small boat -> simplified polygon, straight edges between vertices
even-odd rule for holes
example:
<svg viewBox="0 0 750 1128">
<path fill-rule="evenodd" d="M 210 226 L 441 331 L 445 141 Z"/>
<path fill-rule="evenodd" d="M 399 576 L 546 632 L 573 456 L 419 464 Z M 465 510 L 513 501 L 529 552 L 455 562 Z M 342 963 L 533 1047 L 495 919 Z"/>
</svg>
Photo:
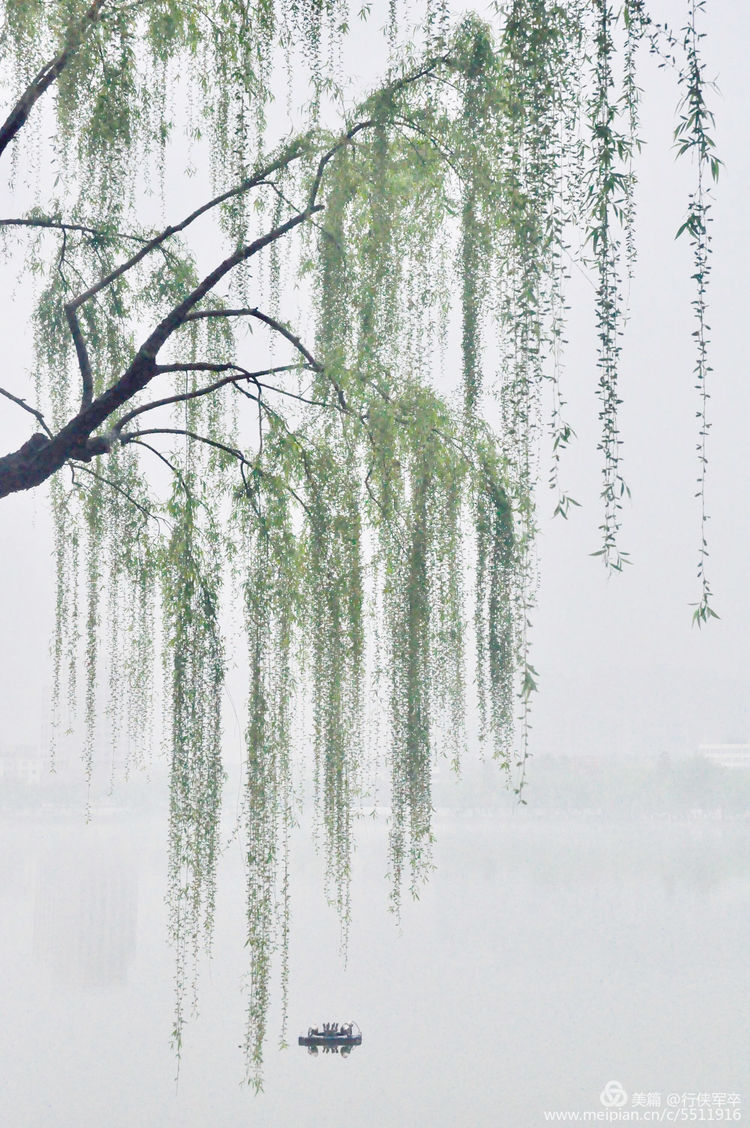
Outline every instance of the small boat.
<svg viewBox="0 0 750 1128">
<path fill-rule="evenodd" d="M 357 1024 L 352 1022 L 340 1024 L 334 1022 L 323 1024 L 319 1027 L 309 1027 L 306 1035 L 299 1035 L 298 1045 L 309 1047 L 322 1047 L 326 1050 L 336 1051 L 340 1048 L 350 1048 L 362 1044 L 362 1034 Z"/>
</svg>

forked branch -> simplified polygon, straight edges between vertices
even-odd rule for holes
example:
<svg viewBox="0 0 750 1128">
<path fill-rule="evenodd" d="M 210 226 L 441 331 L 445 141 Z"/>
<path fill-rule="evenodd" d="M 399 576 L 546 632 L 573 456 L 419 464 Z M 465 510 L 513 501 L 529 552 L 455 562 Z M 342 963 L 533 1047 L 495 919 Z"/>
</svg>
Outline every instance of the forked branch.
<svg viewBox="0 0 750 1128">
<path fill-rule="evenodd" d="M 113 429 L 115 435 L 120 435 L 126 424 L 134 418 L 148 411 L 182 402 L 193 400 L 215 392 L 223 387 L 247 381 L 255 383 L 258 387 L 265 386 L 259 383 L 260 377 L 273 374 L 298 370 L 299 364 L 279 366 L 251 372 L 237 365 L 228 363 L 216 364 L 195 362 L 190 364 L 178 364 L 158 366 L 157 373 L 174 372 L 203 371 L 221 372 L 229 370 L 233 373 L 202 388 L 189 392 L 177 394 L 144 404 L 128 413 L 119 420 Z M 258 398 L 249 393 L 254 400 Z"/>
<path fill-rule="evenodd" d="M 80 410 L 56 435 L 37 433 L 20 449 L 0 458 L 0 497 L 41 484 L 71 458 L 86 462 L 110 450 L 114 436 L 94 434 L 103 423 L 141 391 L 160 373 L 187 369 L 156 363 L 159 352 L 181 325 L 203 317 L 248 316 L 262 322 L 289 342 L 313 372 L 324 374 L 333 385 L 340 410 L 351 413 L 343 388 L 289 327 L 256 307 L 233 310 L 198 310 L 199 305 L 234 268 L 250 260 L 264 249 L 310 221 L 324 206 L 319 198 L 326 171 L 339 152 L 353 143 L 359 134 L 377 125 L 377 116 L 367 115 L 336 138 L 319 158 L 312 174 L 306 206 L 224 259 L 209 273 L 161 320 L 139 346 L 126 370 L 102 393 L 94 399 L 92 369 L 77 314 L 81 306 L 105 290 L 173 236 L 222 203 L 252 189 L 309 152 L 313 136 L 307 133 L 286 146 L 272 161 L 239 184 L 202 204 L 177 224 L 169 226 L 142 244 L 136 252 L 65 305 L 65 313 L 76 349 L 83 390 Z M 227 371 L 228 375 L 208 388 L 185 394 L 190 398 L 215 391 L 226 382 L 247 393 L 242 384 L 254 378 L 261 398 L 263 389 L 258 374 L 249 374 L 238 366 L 231 368 L 203 366 L 204 371 Z M 419 69 L 391 83 L 385 90 L 393 93 L 434 72 L 447 58 L 435 57 Z M 129 413 L 117 426 L 123 442 L 135 439 L 121 434 L 124 423 L 138 414 L 170 402 L 179 402 L 180 397 L 166 397 Z M 241 453 L 195 434 L 196 438 L 245 461 Z M 285 389 L 267 388 L 311 404 L 316 403 Z M 89 18 L 94 19 L 102 5 L 101 1 L 89 8 Z M 179 433 L 162 428 L 144 433 Z"/>
</svg>

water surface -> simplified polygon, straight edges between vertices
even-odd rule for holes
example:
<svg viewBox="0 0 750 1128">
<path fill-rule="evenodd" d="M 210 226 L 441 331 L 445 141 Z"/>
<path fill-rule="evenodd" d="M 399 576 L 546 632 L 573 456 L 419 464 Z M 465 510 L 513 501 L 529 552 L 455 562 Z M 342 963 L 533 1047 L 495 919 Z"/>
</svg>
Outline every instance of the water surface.
<svg viewBox="0 0 750 1128">
<path fill-rule="evenodd" d="M 139 816 L 114 811 L 85 826 L 78 815 L 7 814 L 0 825 L 2 1122 L 20 1128 L 119 1128 L 313 1124 L 377 1126 L 533 1126 L 544 1123 L 543 1110 L 600 1108 L 599 1092 L 614 1078 L 629 1092 L 733 1091 L 750 1100 L 750 993 L 747 970 L 750 947 L 750 827 L 742 822 L 703 819 L 606 821 L 574 816 L 543 819 L 525 811 L 498 819 L 439 816 L 436 872 L 418 904 L 406 903 L 400 929 L 388 912 L 385 824 L 364 820 L 355 864 L 353 920 L 348 966 L 340 961 L 337 921 L 322 899 L 319 861 L 303 827 L 294 838 L 289 1041 L 313 1022 L 354 1018 L 363 1029 L 364 1043 L 347 1058 L 276 1049 L 279 1015 L 273 1013 L 264 1094 L 256 1097 L 242 1085 L 243 878 L 239 847 L 230 847 L 222 863 L 214 958 L 201 980 L 201 1015 L 188 1027 L 178 1087 L 170 1045 L 173 964 L 165 940 L 165 822 L 160 814 Z"/>
</svg>

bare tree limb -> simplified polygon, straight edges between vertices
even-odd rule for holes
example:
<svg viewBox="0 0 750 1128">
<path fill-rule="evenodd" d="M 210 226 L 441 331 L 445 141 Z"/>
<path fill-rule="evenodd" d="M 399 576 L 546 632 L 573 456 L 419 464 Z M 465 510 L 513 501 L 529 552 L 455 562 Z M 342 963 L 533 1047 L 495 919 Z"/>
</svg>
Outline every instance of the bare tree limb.
<svg viewBox="0 0 750 1128">
<path fill-rule="evenodd" d="M 262 387 L 267 385 L 259 385 L 259 377 L 276 373 L 298 370 L 300 365 L 288 365 L 252 372 L 233 364 L 190 363 L 158 366 L 157 373 L 176 371 L 231 371 L 236 374 L 227 376 L 203 388 L 190 392 L 178 394 L 147 403 L 129 412 L 118 421 L 113 429 L 114 434 L 120 434 L 124 426 L 131 420 L 142 413 L 161 407 L 202 397 L 228 385 L 250 380 Z"/>
<path fill-rule="evenodd" d="M 170 434 L 190 438 L 196 441 L 203 443 L 230 455 L 236 459 L 242 465 L 252 467 L 253 465 L 240 450 L 233 448 L 188 429 L 176 428 L 151 428 L 123 435 L 121 441 L 124 446 L 131 442 L 140 440 L 145 435 Z"/>
<path fill-rule="evenodd" d="M 148 238 L 118 231 L 109 232 L 101 228 L 86 225 L 51 219 L 46 217 L 37 218 L 20 218 L 0 219 L 0 227 L 22 227 L 58 230 L 64 232 L 76 232 L 104 239 L 113 240 L 119 239 L 136 242 L 143 244 L 149 242 Z"/>
<path fill-rule="evenodd" d="M 0 388 L 0 394 L 13 402 L 36 418 L 40 425 L 51 439 L 54 435 L 47 425 L 41 412 L 27 404 L 26 401 L 9 392 L 5 388 Z"/>
<path fill-rule="evenodd" d="M 91 403 L 93 399 L 93 377 L 87 349 L 76 313 L 74 304 L 69 303 L 64 306 L 64 310 L 75 348 L 81 376 L 82 384 L 81 410 L 85 410 Z"/>
<path fill-rule="evenodd" d="M 152 519 L 160 523 L 163 519 L 150 511 L 133 497 L 129 492 L 125 490 L 117 483 L 106 476 L 94 471 L 89 467 L 77 462 L 73 464 L 76 469 L 107 485 L 123 497 L 147 518 Z"/>
<path fill-rule="evenodd" d="M 256 308 L 239 308 L 235 309 L 195 311 L 186 315 L 184 322 L 206 318 L 248 316 L 261 321 L 288 340 L 305 359 L 310 367 L 317 372 L 323 372 L 323 367 L 295 334 L 285 324 Z"/>
</svg>

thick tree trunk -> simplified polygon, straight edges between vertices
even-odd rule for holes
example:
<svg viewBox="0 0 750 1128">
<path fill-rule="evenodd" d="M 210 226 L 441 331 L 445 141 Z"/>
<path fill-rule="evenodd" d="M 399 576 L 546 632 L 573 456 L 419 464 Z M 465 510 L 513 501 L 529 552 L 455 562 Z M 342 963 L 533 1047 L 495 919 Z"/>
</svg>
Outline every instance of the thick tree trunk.
<svg viewBox="0 0 750 1128">
<path fill-rule="evenodd" d="M 0 498 L 12 493 L 30 489 L 42 483 L 50 474 L 43 471 L 39 458 L 43 450 L 50 445 L 50 440 L 43 433 L 36 433 L 18 450 L 0 458 Z"/>
<path fill-rule="evenodd" d="M 116 410 L 147 386 L 157 371 L 153 358 L 141 351 L 120 380 L 74 417 L 53 438 L 37 432 L 16 451 L 0 457 L 0 498 L 19 492 L 37 487 L 53 475 L 69 460 L 88 462 L 93 458 L 111 450 L 112 436 L 91 436 Z"/>
<path fill-rule="evenodd" d="M 59 436 L 52 440 L 40 432 L 35 434 L 16 451 L 0 457 L 0 497 L 34 488 L 48 479 L 70 459 L 87 462 L 97 455 L 106 453 L 110 448 L 110 442 L 105 438 L 84 439 L 74 442 L 58 442 Z"/>
</svg>

